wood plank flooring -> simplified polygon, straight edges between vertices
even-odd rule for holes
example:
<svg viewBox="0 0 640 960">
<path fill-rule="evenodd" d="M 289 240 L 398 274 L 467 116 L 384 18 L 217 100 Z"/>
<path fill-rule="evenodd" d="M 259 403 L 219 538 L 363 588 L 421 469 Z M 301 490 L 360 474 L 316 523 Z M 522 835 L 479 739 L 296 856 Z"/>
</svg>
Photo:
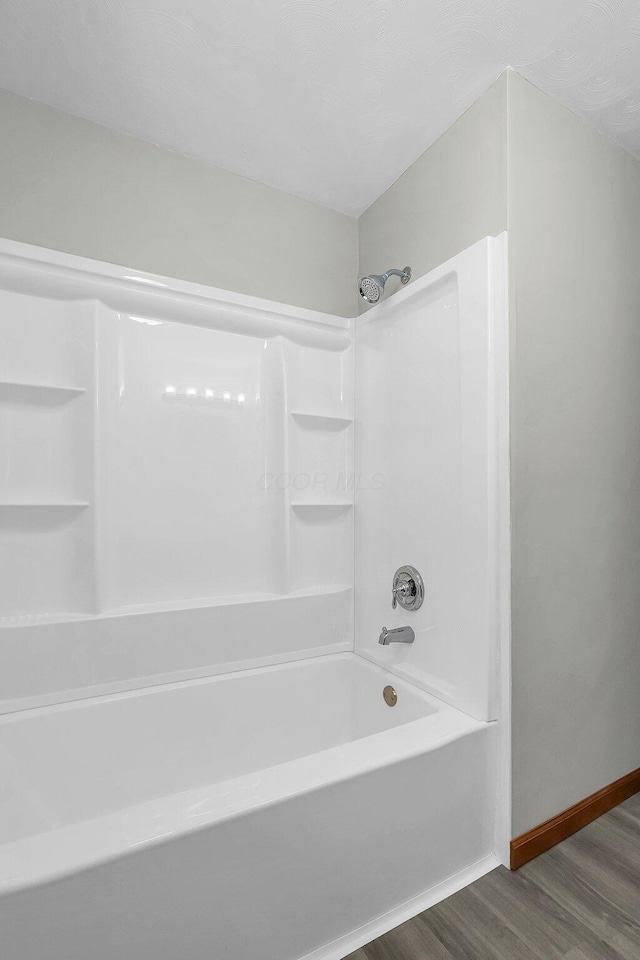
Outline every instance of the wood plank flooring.
<svg viewBox="0 0 640 960">
<path fill-rule="evenodd" d="M 501 867 L 446 900 L 350 955 L 346 960 L 640 960 L 640 794 L 636 795 L 514 873 Z"/>
</svg>

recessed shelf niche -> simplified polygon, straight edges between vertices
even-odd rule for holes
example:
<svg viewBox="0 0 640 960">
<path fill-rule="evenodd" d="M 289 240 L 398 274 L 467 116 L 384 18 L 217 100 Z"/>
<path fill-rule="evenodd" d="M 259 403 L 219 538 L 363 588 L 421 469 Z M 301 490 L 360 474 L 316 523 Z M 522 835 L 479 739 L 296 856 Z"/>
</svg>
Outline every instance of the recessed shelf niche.
<svg viewBox="0 0 640 960">
<path fill-rule="evenodd" d="M 353 526 L 351 505 L 302 504 L 293 506 L 291 528 L 292 568 L 291 590 L 305 590 L 321 583 L 325 588 L 337 587 L 342 584 L 349 583 L 352 572 L 353 552 Z"/>
<path fill-rule="evenodd" d="M 350 346 L 340 350 L 299 350 L 291 356 L 288 371 L 289 416 L 288 421 L 288 457 L 290 521 L 290 587 L 292 591 L 307 590 L 320 585 L 329 590 L 353 580 L 353 426 L 351 395 L 353 354 Z"/>
<path fill-rule="evenodd" d="M 54 616 L 60 612 L 88 613 L 95 611 L 95 538 L 92 506 L 94 498 L 94 411 L 95 308 L 92 303 L 55 301 L 4 291 L 0 294 L 4 347 L 0 362 L 0 617 Z"/>
</svg>

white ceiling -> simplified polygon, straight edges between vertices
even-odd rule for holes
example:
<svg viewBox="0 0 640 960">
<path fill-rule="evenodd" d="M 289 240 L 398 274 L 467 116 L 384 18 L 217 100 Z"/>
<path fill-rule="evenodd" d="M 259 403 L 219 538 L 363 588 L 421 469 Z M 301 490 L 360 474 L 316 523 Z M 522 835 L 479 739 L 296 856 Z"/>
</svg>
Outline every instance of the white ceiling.
<svg viewBox="0 0 640 960">
<path fill-rule="evenodd" d="M 0 86 L 353 215 L 358 215 L 469 106 L 509 64 L 631 150 L 640 155 L 640 0 L 151 0 L 25 0 L 2 0 L 0 7 Z"/>
</svg>

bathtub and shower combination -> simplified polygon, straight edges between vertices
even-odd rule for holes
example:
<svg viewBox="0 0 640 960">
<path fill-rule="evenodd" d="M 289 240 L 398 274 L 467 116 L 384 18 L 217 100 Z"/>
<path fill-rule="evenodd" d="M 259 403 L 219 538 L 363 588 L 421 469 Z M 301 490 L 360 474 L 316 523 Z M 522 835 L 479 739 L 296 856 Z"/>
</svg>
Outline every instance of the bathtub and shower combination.
<svg viewBox="0 0 640 960">
<path fill-rule="evenodd" d="M 2 431 L 0 683 L 0 954 L 15 960 L 139 959 L 336 960 L 503 862 L 508 842 L 508 495 L 506 391 L 505 237 L 488 238 L 352 321 L 157 277 L 6 241 L 0 244 L 0 298 L 6 347 L 0 359 L 0 427 Z"/>
</svg>

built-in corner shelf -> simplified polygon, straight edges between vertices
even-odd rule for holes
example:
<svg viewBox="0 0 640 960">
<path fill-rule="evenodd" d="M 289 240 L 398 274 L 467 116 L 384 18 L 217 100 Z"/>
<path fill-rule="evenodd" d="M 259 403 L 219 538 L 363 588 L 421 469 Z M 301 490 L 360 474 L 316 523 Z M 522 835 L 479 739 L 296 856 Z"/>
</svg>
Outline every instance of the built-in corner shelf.
<svg viewBox="0 0 640 960">
<path fill-rule="evenodd" d="M 86 389 L 82 387 L 59 385 L 49 383 L 5 380 L 0 381 L 0 401 L 13 401 L 46 404 L 54 404 L 63 403 L 85 393 Z"/>
<path fill-rule="evenodd" d="M 296 411 L 292 411 L 291 416 L 302 426 L 308 429 L 327 429 L 339 431 L 347 428 L 353 422 L 351 418 L 326 414 Z"/>
<path fill-rule="evenodd" d="M 89 501 L 79 500 L 0 500 L 0 509 L 56 508 L 69 509 L 77 509 L 89 507 L 90 505 Z"/>
<path fill-rule="evenodd" d="M 339 502 L 325 502 L 303 501 L 293 502 L 291 505 L 293 509 L 301 511 L 326 510 L 345 510 L 353 508 L 353 503 L 345 501 Z"/>
</svg>

